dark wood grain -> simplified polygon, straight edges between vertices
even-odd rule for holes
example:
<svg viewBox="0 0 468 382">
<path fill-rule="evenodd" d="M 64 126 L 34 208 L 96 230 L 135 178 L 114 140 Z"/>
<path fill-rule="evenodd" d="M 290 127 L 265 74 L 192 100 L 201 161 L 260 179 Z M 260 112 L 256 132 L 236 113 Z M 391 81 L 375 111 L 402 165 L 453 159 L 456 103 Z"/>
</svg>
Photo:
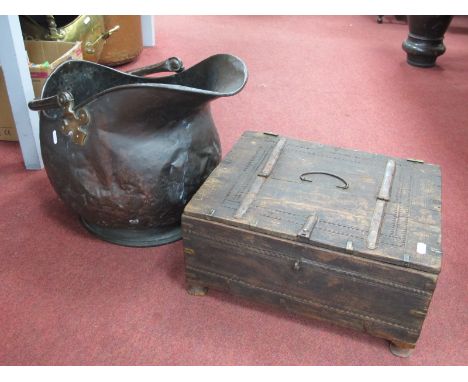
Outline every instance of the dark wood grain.
<svg viewBox="0 0 468 382">
<path fill-rule="evenodd" d="M 206 181 L 184 210 L 185 215 L 204 218 L 208 213 L 211 220 L 296 241 L 297 232 L 303 227 L 310 215 L 316 214 L 317 222 L 310 236 L 310 242 L 318 246 L 344 251 L 348 241 L 352 241 L 355 255 L 438 274 L 440 270 L 441 262 L 440 211 L 441 207 L 440 170 L 438 166 L 418 163 L 411 161 L 288 139 L 284 145 L 274 167 L 266 179 L 257 175 L 264 167 L 272 151 L 281 138 L 247 131 Z M 375 250 L 368 248 L 367 240 L 374 211 L 389 158 L 395 162 L 392 186 L 384 208 L 379 235 L 376 240 Z M 340 183 L 332 177 L 317 175 L 312 182 L 300 181 L 300 175 L 306 172 L 319 170 L 336 174 L 348 181 L 349 188 L 344 190 L 337 187 Z M 417 243 L 425 243 L 427 250 L 423 255 L 417 251 Z M 247 199 L 249 207 L 240 216 L 236 213 Z M 252 193 L 252 185 L 256 183 L 260 181 Z"/>
<path fill-rule="evenodd" d="M 215 170 L 187 206 L 182 218 L 187 285 L 192 289 L 212 287 L 264 303 L 272 304 L 308 317 L 318 318 L 366 332 L 389 340 L 401 348 L 413 348 L 419 336 L 435 288 L 441 260 L 440 225 L 440 172 L 438 167 L 399 159 L 341 149 L 251 132 L 245 133 L 225 159 Z M 377 203 L 382 203 L 374 249 L 368 248 L 367 243 Z M 348 189 L 339 188 L 339 179 L 326 173 L 336 174 L 350 185 Z M 319 171 L 305 182 L 300 180 L 300 173 Z"/>
</svg>

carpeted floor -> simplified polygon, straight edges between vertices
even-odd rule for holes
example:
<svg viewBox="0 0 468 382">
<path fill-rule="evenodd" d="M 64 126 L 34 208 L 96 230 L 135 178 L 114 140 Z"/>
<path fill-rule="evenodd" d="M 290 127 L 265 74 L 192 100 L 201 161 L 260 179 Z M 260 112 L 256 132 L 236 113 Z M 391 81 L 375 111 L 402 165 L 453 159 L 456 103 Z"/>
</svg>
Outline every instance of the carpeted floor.
<svg viewBox="0 0 468 382">
<path fill-rule="evenodd" d="M 238 96 L 214 101 L 212 108 L 225 154 L 244 130 L 269 131 L 322 143 L 395 156 L 416 158 L 441 165 L 443 176 L 443 268 L 417 348 L 409 359 L 399 359 L 390 354 L 386 341 L 317 321 L 308 320 L 213 291 L 204 298 L 191 297 L 185 292 L 182 246 L 181 242 L 158 248 L 132 249 L 105 243 L 91 236 L 58 198 L 51 187 L 44 171 L 24 171 L 18 144 L 0 141 L 0 364 L 57 364 L 250 365 L 418 365 L 468 364 L 467 228 L 468 170 L 468 17 L 456 17 L 446 36 L 447 51 L 434 69 L 418 69 L 407 65 L 401 45 L 407 34 L 407 25 L 387 21 L 379 26 L 371 16 L 349 17 L 156 17 L 157 47 L 144 50 L 138 61 L 127 67 L 139 67 L 177 54 L 188 67 L 214 53 L 227 52 L 243 58 L 248 65 L 250 77 L 247 86 Z"/>
</svg>

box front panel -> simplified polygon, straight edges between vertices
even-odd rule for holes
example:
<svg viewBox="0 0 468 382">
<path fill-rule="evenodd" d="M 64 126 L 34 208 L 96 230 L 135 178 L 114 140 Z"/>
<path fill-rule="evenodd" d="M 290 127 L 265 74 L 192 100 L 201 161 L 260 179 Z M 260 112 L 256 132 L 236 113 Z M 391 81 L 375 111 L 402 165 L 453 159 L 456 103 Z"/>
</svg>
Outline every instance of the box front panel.
<svg viewBox="0 0 468 382">
<path fill-rule="evenodd" d="M 328 320 L 338 324 L 369 332 L 374 335 L 408 344 L 414 344 L 418 337 L 435 285 L 435 276 L 391 265 L 384 265 L 347 254 L 336 253 L 307 245 L 274 238 L 227 226 L 218 223 L 183 217 L 183 230 L 187 275 L 187 282 L 221 289 L 256 300 L 282 306 L 299 314 Z"/>
</svg>

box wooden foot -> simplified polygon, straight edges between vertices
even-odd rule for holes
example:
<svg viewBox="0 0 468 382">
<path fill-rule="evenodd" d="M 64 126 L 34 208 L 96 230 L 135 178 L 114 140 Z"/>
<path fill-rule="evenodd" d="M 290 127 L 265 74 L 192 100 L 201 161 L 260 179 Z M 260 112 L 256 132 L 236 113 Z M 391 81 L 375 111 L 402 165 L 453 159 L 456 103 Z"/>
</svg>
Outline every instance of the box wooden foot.
<svg viewBox="0 0 468 382">
<path fill-rule="evenodd" d="M 410 356 L 414 349 L 408 348 L 403 348 L 398 346 L 391 342 L 390 342 L 389 346 L 392 354 L 398 357 L 406 358 Z"/>
<path fill-rule="evenodd" d="M 187 287 L 187 291 L 190 295 L 197 296 L 205 296 L 209 288 L 201 286 L 197 285 L 190 285 L 190 283 Z"/>
</svg>

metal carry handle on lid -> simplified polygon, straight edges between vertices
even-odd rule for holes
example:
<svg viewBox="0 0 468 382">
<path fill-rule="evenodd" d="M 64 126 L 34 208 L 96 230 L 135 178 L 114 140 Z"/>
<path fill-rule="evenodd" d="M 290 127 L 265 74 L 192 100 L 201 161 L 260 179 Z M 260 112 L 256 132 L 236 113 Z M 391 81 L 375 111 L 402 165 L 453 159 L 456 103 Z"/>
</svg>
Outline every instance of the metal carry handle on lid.
<svg viewBox="0 0 468 382">
<path fill-rule="evenodd" d="M 334 178 L 341 181 L 344 185 L 337 185 L 336 188 L 339 188 L 345 190 L 349 188 L 349 186 L 348 182 L 341 177 L 335 174 L 327 172 L 321 171 L 313 171 L 311 172 L 307 172 L 300 175 L 300 180 L 303 181 L 312 182 L 312 180 L 307 179 L 306 176 L 309 175 L 317 175 L 315 174 L 322 175 L 326 175 Z"/>
</svg>

